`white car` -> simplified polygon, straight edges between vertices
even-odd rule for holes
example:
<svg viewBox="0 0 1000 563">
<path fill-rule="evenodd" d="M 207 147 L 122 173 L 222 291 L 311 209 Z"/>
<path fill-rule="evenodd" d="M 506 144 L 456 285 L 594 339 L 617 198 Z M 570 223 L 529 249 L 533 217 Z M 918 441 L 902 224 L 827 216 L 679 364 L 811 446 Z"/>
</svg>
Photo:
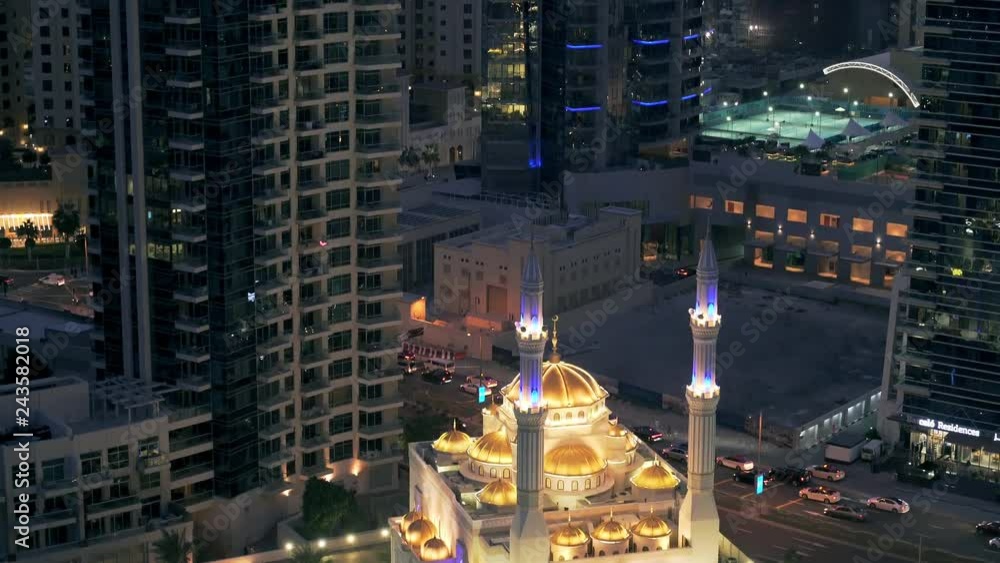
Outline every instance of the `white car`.
<svg viewBox="0 0 1000 563">
<path fill-rule="evenodd" d="M 834 504 L 839 502 L 841 498 L 839 491 L 821 486 L 800 489 L 799 498 L 830 504 Z"/>
<path fill-rule="evenodd" d="M 46 276 L 39 279 L 38 281 L 44 285 L 57 286 L 64 286 L 66 282 L 65 276 L 53 273 L 51 273 Z"/>
<path fill-rule="evenodd" d="M 466 393 L 473 395 L 478 395 L 480 386 L 478 384 L 467 381 L 460 385 L 460 390 Z"/>
<path fill-rule="evenodd" d="M 488 388 L 488 389 L 492 389 L 498 386 L 498 381 L 491 377 L 483 375 L 484 376 L 470 376 L 466 378 L 466 383 L 472 384 L 477 386 L 484 386 Z"/>
<path fill-rule="evenodd" d="M 735 455 L 733 456 L 718 456 L 716 460 L 717 465 L 741 471 L 752 471 L 754 468 L 754 462 L 741 455 Z"/>
<path fill-rule="evenodd" d="M 907 513 L 910 509 L 909 504 L 901 499 L 889 497 L 873 497 L 868 499 L 866 503 L 869 508 L 890 512 L 899 513 Z"/>
<path fill-rule="evenodd" d="M 996 549 L 1000 550 L 1000 537 L 996 537 L 989 540 L 988 544 L 991 549 Z"/>
<path fill-rule="evenodd" d="M 821 465 L 815 465 L 807 467 L 807 469 L 815 478 L 830 481 L 840 481 L 846 477 L 846 472 L 838 467 L 828 464 L 823 464 Z"/>
</svg>

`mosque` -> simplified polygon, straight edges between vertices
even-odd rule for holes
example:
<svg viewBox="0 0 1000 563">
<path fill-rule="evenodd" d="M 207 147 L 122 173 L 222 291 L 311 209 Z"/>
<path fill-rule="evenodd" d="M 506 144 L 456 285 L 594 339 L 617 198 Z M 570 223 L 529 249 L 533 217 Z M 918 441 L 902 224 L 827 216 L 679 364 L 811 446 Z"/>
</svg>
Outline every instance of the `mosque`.
<svg viewBox="0 0 1000 563">
<path fill-rule="evenodd" d="M 720 390 L 714 378 L 716 342 L 722 322 L 717 303 L 718 268 L 710 236 L 706 237 L 698 266 L 696 304 L 689 312 L 695 352 L 692 380 L 686 392 L 689 409 L 689 456 L 687 476 L 680 475 L 617 420 L 606 404 L 608 394 L 586 370 L 560 359 L 556 324 L 543 326 L 543 282 L 538 258 L 532 250 L 522 269 L 521 318 L 515 325 L 520 355 L 520 374 L 502 390 L 505 400 L 483 410 L 483 435 L 475 439 L 455 428 L 441 435 L 435 442 L 410 444 L 410 510 L 405 516 L 390 519 L 393 563 L 440 561 L 451 563 L 532 563 L 548 561 L 592 560 L 596 563 L 718 563 L 721 538 L 714 491 L 716 409 Z M 547 362 L 542 360 L 551 330 L 552 353 Z"/>
</svg>

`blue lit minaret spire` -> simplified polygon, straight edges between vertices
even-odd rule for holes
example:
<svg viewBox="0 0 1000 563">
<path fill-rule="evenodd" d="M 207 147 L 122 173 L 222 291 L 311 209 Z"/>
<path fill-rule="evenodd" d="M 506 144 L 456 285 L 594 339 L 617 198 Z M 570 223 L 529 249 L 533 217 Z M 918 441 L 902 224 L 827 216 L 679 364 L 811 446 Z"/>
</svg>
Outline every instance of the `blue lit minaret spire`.
<svg viewBox="0 0 1000 563">
<path fill-rule="evenodd" d="M 711 237 L 711 225 L 709 221 L 697 269 L 697 288 L 695 306 L 688 311 L 693 340 L 692 380 L 686 391 L 689 414 L 688 441 L 688 491 L 681 506 L 678 523 L 681 537 L 691 544 L 694 554 L 690 561 L 700 563 L 717 563 L 720 536 L 718 512 L 714 497 L 716 414 L 721 391 L 716 376 L 716 347 L 721 325 L 718 300 L 719 269 Z"/>
<path fill-rule="evenodd" d="M 513 408 L 517 425 L 517 434 L 514 469 L 516 478 L 517 504 L 510 531 L 510 563 L 523 563 L 549 560 L 549 539 L 541 504 L 543 484 L 544 426 L 547 410 L 542 390 L 542 360 L 549 333 L 543 325 L 543 291 L 542 268 L 534 246 L 534 236 L 522 269 L 521 286 L 521 314 L 515 330 L 520 358 L 519 395 Z"/>
</svg>

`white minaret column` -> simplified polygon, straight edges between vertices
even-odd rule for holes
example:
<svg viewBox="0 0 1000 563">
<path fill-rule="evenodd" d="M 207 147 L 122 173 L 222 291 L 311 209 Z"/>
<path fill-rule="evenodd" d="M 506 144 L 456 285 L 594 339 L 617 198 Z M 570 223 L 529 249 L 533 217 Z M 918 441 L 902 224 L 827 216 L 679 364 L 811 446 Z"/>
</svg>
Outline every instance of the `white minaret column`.
<svg viewBox="0 0 1000 563">
<path fill-rule="evenodd" d="M 541 382 L 542 372 L 542 359 L 548 334 L 542 323 L 543 307 L 543 284 L 540 264 L 532 246 L 522 271 L 521 290 L 521 316 L 515 327 L 520 359 L 519 399 L 513 407 L 517 424 L 517 435 L 515 467 L 517 494 L 517 506 L 510 530 L 510 563 L 531 563 L 549 561 L 549 536 L 541 505 L 541 496 L 543 487 L 544 423 L 547 413 L 542 394 Z"/>
<path fill-rule="evenodd" d="M 716 363 L 716 346 L 721 324 L 718 303 L 718 288 L 719 270 L 711 238 L 711 228 L 709 224 L 697 269 L 697 293 L 695 307 L 689 310 L 690 324 L 693 337 L 693 357 L 692 380 L 686 391 L 689 410 L 688 461 L 688 491 L 682 504 L 679 516 L 680 539 L 692 547 L 695 555 L 689 560 L 693 563 L 717 563 L 720 537 L 719 518 L 714 496 L 716 412 L 721 392 L 715 377 Z"/>
</svg>

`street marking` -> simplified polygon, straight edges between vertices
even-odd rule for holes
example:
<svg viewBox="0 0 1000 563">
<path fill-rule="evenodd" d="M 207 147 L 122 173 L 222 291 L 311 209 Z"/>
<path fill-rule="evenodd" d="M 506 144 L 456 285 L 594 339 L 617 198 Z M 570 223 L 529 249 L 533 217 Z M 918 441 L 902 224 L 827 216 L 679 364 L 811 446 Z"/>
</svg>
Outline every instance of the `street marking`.
<svg viewBox="0 0 1000 563">
<path fill-rule="evenodd" d="M 802 502 L 803 499 L 799 498 L 798 498 L 791 501 L 785 503 L 774 508 L 777 510 L 779 510 L 788 506 Z"/>
<path fill-rule="evenodd" d="M 719 487 L 733 482 L 732 481 L 731 479 L 723 479 L 725 480 L 716 481 L 715 486 Z"/>
<path fill-rule="evenodd" d="M 757 495 L 756 491 L 752 491 L 752 492 L 744 494 L 738 498 L 745 499 Z"/>
</svg>

